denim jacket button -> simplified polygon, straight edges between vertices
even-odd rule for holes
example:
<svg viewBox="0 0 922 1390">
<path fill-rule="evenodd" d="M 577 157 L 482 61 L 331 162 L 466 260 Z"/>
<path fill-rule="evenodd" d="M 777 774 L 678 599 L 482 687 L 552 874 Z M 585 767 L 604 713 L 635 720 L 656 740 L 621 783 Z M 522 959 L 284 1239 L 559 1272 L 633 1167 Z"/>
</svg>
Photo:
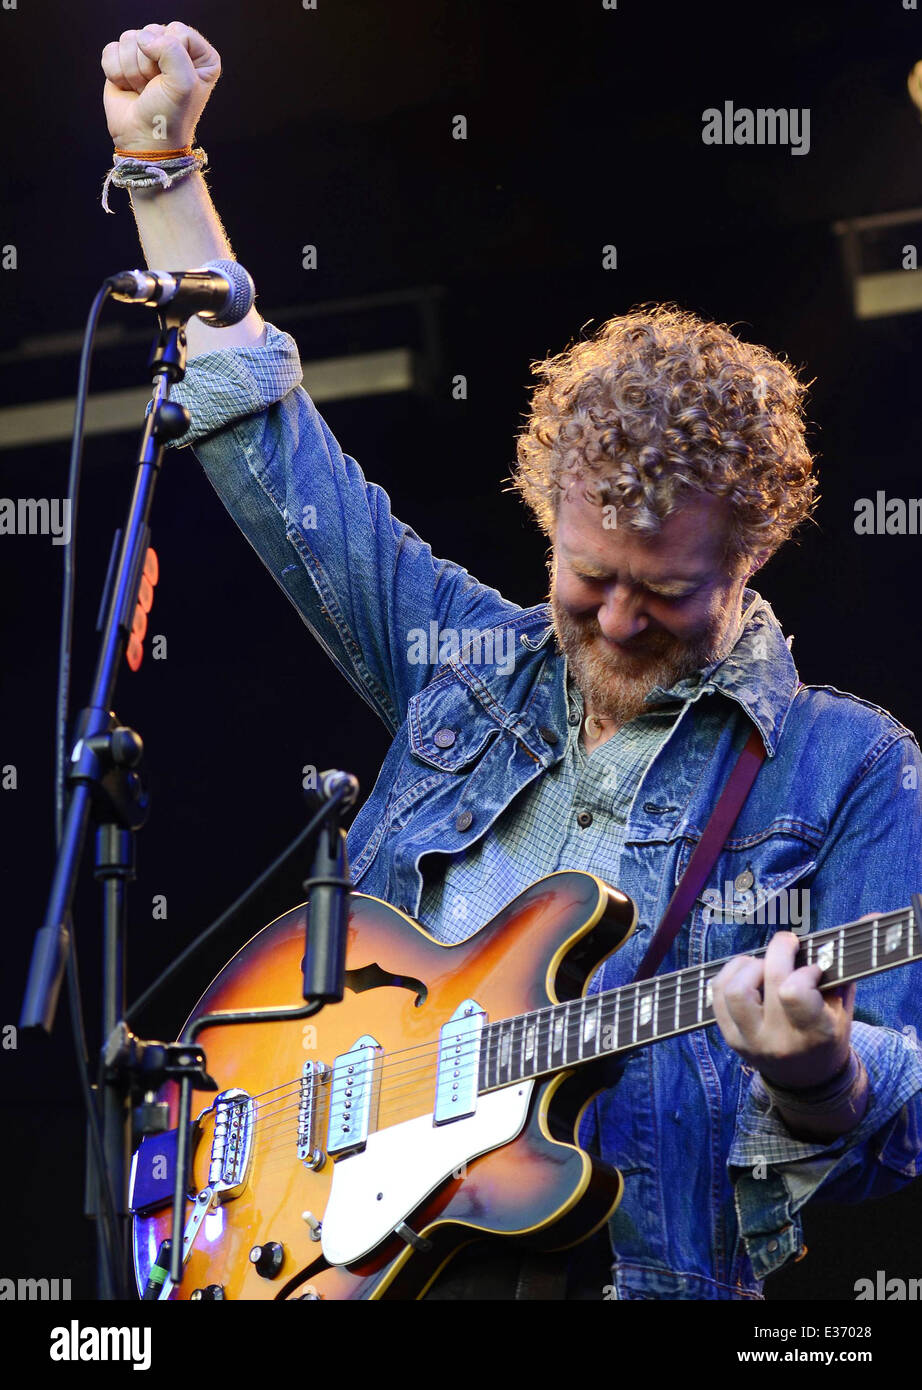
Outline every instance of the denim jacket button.
<svg viewBox="0 0 922 1390">
<path fill-rule="evenodd" d="M 466 810 L 462 812 L 457 816 L 455 824 L 458 831 L 461 832 L 466 831 L 471 825 L 473 821 L 473 816 L 471 812 Z"/>
<path fill-rule="evenodd" d="M 773 1253 L 777 1251 L 779 1247 L 778 1241 L 773 1239 L 768 1244 L 767 1249 L 769 1253 Z"/>
<path fill-rule="evenodd" d="M 454 730 L 447 728 L 441 728 L 434 734 L 434 742 L 439 748 L 446 749 L 451 747 L 456 740 L 456 734 Z"/>
<path fill-rule="evenodd" d="M 739 890 L 746 890 L 750 888 L 754 882 L 754 876 L 751 870 L 747 868 L 735 878 L 735 887 Z"/>
<path fill-rule="evenodd" d="M 552 746 L 556 745 L 559 741 L 559 737 L 555 730 L 543 726 L 538 729 L 539 736 L 548 744 Z"/>
</svg>

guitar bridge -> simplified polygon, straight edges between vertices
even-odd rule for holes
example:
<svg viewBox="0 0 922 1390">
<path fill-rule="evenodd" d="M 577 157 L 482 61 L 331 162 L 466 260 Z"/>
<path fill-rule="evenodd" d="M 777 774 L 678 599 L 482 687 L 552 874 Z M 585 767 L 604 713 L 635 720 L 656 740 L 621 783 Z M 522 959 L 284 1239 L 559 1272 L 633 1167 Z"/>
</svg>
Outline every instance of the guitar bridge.
<svg viewBox="0 0 922 1390">
<path fill-rule="evenodd" d="M 244 1186 L 253 1138 L 253 1116 L 252 1101 L 247 1092 L 239 1089 L 223 1091 L 216 1099 L 214 1106 L 214 1132 L 209 1170 L 209 1186 L 213 1188 L 221 1201 L 236 1196 Z"/>
<path fill-rule="evenodd" d="M 298 1117 L 297 1151 L 298 1157 L 308 1168 L 317 1171 L 325 1165 L 327 1154 L 316 1144 L 317 1122 L 317 1101 L 319 1085 L 328 1081 L 332 1071 L 324 1062 L 305 1062 L 302 1069 Z"/>
</svg>

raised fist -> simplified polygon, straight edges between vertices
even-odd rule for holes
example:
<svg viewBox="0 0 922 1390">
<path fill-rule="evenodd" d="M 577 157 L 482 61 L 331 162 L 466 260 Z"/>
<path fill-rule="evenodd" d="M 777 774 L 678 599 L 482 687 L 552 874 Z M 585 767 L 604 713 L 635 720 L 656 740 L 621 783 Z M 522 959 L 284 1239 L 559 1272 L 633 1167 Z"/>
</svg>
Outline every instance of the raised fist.
<svg viewBox="0 0 922 1390">
<path fill-rule="evenodd" d="M 101 64 L 106 77 L 104 100 L 109 132 L 117 148 L 143 150 L 180 148 L 192 143 L 196 125 L 221 72 L 220 55 L 199 32 L 176 20 L 167 25 L 149 24 L 138 30 L 127 30 L 103 49 Z"/>
</svg>

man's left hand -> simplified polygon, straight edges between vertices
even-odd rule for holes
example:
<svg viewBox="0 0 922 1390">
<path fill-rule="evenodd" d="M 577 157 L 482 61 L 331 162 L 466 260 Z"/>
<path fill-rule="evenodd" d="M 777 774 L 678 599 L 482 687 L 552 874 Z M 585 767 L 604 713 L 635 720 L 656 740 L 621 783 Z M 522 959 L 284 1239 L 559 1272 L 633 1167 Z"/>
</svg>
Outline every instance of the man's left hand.
<svg viewBox="0 0 922 1390">
<path fill-rule="evenodd" d="M 713 1014 L 726 1041 L 747 1063 L 757 1069 L 769 1083 L 782 1088 L 798 1089 L 822 1085 L 845 1067 L 849 1056 L 851 1028 L 856 982 L 822 992 L 816 987 L 824 971 L 816 964 L 795 968 L 795 959 L 801 943 L 795 933 L 783 931 L 771 938 L 763 958 L 740 956 L 728 962 L 712 982 Z"/>
</svg>

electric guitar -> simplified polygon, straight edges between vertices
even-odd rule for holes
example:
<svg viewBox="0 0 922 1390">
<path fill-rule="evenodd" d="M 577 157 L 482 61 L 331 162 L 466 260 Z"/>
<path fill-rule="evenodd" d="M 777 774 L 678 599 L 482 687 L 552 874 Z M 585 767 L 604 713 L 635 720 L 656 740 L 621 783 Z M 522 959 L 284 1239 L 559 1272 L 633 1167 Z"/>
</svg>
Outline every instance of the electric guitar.
<svg viewBox="0 0 922 1390">
<path fill-rule="evenodd" d="M 610 1062 L 637 1047 L 712 1023 L 711 982 L 726 962 L 721 959 L 586 997 L 588 979 L 633 932 L 637 913 L 631 898 L 587 872 L 563 871 L 538 880 L 464 943 L 445 947 L 408 916 L 376 898 L 354 892 L 350 899 L 344 999 L 309 1020 L 207 1028 L 199 1037 L 220 1092 L 194 1123 L 192 1184 L 186 1213 L 183 1281 L 174 1287 L 165 1273 L 161 1243 L 170 1236 L 172 1180 L 169 1152 L 176 1131 L 143 1139 L 132 1166 L 133 1257 L 139 1293 L 162 1299 L 404 1299 L 421 1297 L 461 1247 L 481 1237 L 508 1238 L 538 1250 L 565 1250 L 598 1230 L 614 1211 L 623 1192 L 620 1172 L 577 1146 L 579 1123 L 588 1102 L 610 1081 Z M 301 1004 L 299 985 L 308 906 L 302 903 L 261 930 L 216 977 L 191 1014 Z M 922 954 L 918 922 L 910 908 L 806 936 L 796 964 L 819 964 L 823 989 L 915 960 Z M 174 1121 L 176 1088 L 166 1087 Z"/>
</svg>

